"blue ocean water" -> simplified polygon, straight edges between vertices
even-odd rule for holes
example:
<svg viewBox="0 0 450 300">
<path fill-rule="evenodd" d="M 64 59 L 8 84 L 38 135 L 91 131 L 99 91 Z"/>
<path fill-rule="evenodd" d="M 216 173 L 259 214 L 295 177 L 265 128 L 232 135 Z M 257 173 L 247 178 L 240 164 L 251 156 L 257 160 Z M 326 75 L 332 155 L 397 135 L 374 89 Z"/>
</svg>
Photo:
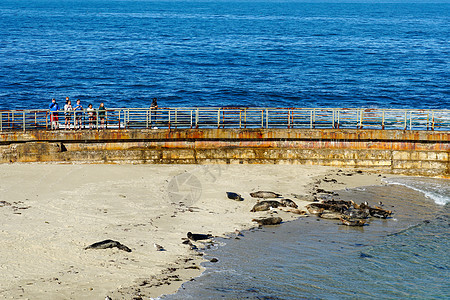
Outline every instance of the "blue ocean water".
<svg viewBox="0 0 450 300">
<path fill-rule="evenodd" d="M 309 3 L 278 1 L 158 1 L 136 0 L 1 0 L 0 6 L 0 109 L 47 108 L 51 98 L 55 97 L 62 105 L 64 97 L 79 98 L 85 103 L 92 102 L 95 108 L 101 100 L 108 107 L 148 107 L 153 97 L 159 98 L 159 106 L 233 106 L 429 108 L 440 109 L 449 108 L 450 74 L 450 3 L 439 3 Z"/>
</svg>

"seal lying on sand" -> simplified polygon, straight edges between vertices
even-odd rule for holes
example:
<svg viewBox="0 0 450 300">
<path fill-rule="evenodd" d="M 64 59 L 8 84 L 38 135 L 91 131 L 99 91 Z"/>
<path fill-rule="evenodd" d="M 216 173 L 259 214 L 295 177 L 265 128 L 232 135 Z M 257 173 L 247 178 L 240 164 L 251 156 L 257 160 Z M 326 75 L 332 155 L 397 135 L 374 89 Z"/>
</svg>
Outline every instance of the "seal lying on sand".
<svg viewBox="0 0 450 300">
<path fill-rule="evenodd" d="M 331 211 L 325 210 L 325 211 L 317 215 L 321 218 L 326 219 L 340 219 L 342 216 L 342 214 L 338 212 Z"/>
<path fill-rule="evenodd" d="M 251 212 L 261 211 L 265 211 L 270 210 L 271 206 L 272 208 L 276 208 L 280 206 L 286 206 L 281 203 L 277 201 L 271 200 L 265 200 L 267 201 L 262 201 L 255 204 L 252 209 Z"/>
<path fill-rule="evenodd" d="M 188 232 L 187 235 L 188 238 L 195 241 L 200 240 L 204 240 L 212 238 L 212 235 L 210 234 L 194 234 L 190 232 Z"/>
<path fill-rule="evenodd" d="M 250 193 L 250 196 L 254 198 L 277 198 L 281 196 L 282 195 L 273 192 L 267 191 L 258 191 L 256 192 Z"/>
<path fill-rule="evenodd" d="M 364 226 L 366 220 L 358 219 L 354 219 L 344 216 L 343 215 L 340 219 L 343 224 L 349 226 Z"/>
<path fill-rule="evenodd" d="M 232 200 L 238 201 L 242 201 L 244 200 L 241 196 L 240 194 L 232 192 L 226 192 L 228 198 Z"/>
<path fill-rule="evenodd" d="M 257 222 L 260 225 L 276 225 L 281 223 L 282 222 L 282 218 L 278 217 L 267 217 L 269 218 L 253 219 L 252 220 L 253 222 Z"/>
<path fill-rule="evenodd" d="M 359 209 L 351 208 L 343 212 L 344 215 L 350 217 L 348 218 L 359 219 L 364 219 L 368 218 L 369 214 L 365 210 Z"/>
<path fill-rule="evenodd" d="M 90 249 L 104 249 L 116 247 L 121 250 L 128 252 L 131 252 L 132 250 L 126 246 L 117 241 L 109 240 L 103 240 L 105 241 L 98 242 L 91 245 L 85 248 L 85 250 Z"/>
<path fill-rule="evenodd" d="M 391 215 L 392 213 L 392 211 L 386 210 L 383 209 L 378 207 L 376 208 L 369 207 L 369 214 L 373 217 L 381 218 L 385 219 Z"/>
<path fill-rule="evenodd" d="M 281 199 L 280 202 L 286 207 L 298 208 L 297 204 L 293 201 L 289 199 Z"/>
</svg>

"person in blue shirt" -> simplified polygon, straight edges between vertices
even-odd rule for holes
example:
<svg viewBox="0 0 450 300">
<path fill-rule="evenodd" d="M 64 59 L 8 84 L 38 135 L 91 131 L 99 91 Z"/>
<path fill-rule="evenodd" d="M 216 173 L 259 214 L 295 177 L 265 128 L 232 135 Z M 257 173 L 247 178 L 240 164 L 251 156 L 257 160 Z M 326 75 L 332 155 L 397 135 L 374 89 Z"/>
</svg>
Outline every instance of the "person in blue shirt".
<svg viewBox="0 0 450 300">
<path fill-rule="evenodd" d="M 56 102 L 55 97 L 54 99 L 53 97 L 52 102 L 49 106 L 50 111 L 50 115 L 51 125 L 52 129 L 58 129 L 58 115 L 57 111 L 59 110 L 59 106 Z"/>
<path fill-rule="evenodd" d="M 75 116 L 75 130 L 80 129 L 81 129 L 82 123 L 82 117 L 84 108 L 83 107 L 81 104 L 81 101 L 78 99 L 77 98 L 76 105 L 73 110 L 76 111 Z"/>
</svg>

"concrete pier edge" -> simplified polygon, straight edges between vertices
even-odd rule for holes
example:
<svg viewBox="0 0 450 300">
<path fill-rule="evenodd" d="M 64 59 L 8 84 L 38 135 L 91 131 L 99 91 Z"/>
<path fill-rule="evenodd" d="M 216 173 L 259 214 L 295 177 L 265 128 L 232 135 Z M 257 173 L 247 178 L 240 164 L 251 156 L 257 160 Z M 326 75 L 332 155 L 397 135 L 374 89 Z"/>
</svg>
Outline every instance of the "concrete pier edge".
<svg viewBox="0 0 450 300">
<path fill-rule="evenodd" d="M 366 170 L 414 175 L 450 177 L 449 155 L 450 149 L 450 131 L 382 130 L 358 129 L 264 129 L 129 129 L 83 130 L 79 131 L 61 130 L 50 131 L 44 130 L 4 132 L 0 133 L 0 163 L 30 162 L 85 163 L 135 163 L 170 164 L 300 164 L 358 168 Z"/>
</svg>

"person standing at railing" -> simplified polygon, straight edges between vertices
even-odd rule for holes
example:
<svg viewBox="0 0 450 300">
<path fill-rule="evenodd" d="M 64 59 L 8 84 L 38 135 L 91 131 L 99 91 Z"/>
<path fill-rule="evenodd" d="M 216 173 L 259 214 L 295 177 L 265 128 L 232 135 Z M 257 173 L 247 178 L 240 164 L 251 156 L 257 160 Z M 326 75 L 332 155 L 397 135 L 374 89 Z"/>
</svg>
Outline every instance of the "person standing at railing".
<svg viewBox="0 0 450 300">
<path fill-rule="evenodd" d="M 59 110 L 59 106 L 56 102 L 56 99 L 54 98 L 53 97 L 52 102 L 49 106 L 50 112 L 51 128 L 54 129 L 58 129 L 58 115 L 57 111 Z"/>
<path fill-rule="evenodd" d="M 87 109 L 86 110 L 86 111 L 88 115 L 89 129 L 92 130 L 94 126 L 93 122 L 95 121 L 95 111 L 92 104 L 89 104 Z"/>
<path fill-rule="evenodd" d="M 75 125 L 74 123 L 75 130 L 80 129 L 81 129 L 82 124 L 83 106 L 82 107 L 81 102 L 78 98 L 77 100 L 77 104 L 73 110 L 75 111 Z"/>
<path fill-rule="evenodd" d="M 150 117 L 154 120 L 150 120 L 150 124 L 151 123 L 156 121 L 156 117 L 157 113 L 156 110 L 158 109 L 157 98 L 153 98 L 152 101 L 150 108 L 151 114 L 151 116 Z"/>
<path fill-rule="evenodd" d="M 73 109 L 71 102 L 67 96 L 66 98 L 66 103 L 64 107 L 65 115 L 65 129 L 69 129 L 70 131 L 71 120 L 70 122 L 71 116 L 71 112 Z"/>
<path fill-rule="evenodd" d="M 98 116 L 100 120 L 100 128 L 103 128 L 105 124 L 106 113 L 106 109 L 103 102 L 102 102 L 99 107 L 98 110 Z"/>
</svg>

